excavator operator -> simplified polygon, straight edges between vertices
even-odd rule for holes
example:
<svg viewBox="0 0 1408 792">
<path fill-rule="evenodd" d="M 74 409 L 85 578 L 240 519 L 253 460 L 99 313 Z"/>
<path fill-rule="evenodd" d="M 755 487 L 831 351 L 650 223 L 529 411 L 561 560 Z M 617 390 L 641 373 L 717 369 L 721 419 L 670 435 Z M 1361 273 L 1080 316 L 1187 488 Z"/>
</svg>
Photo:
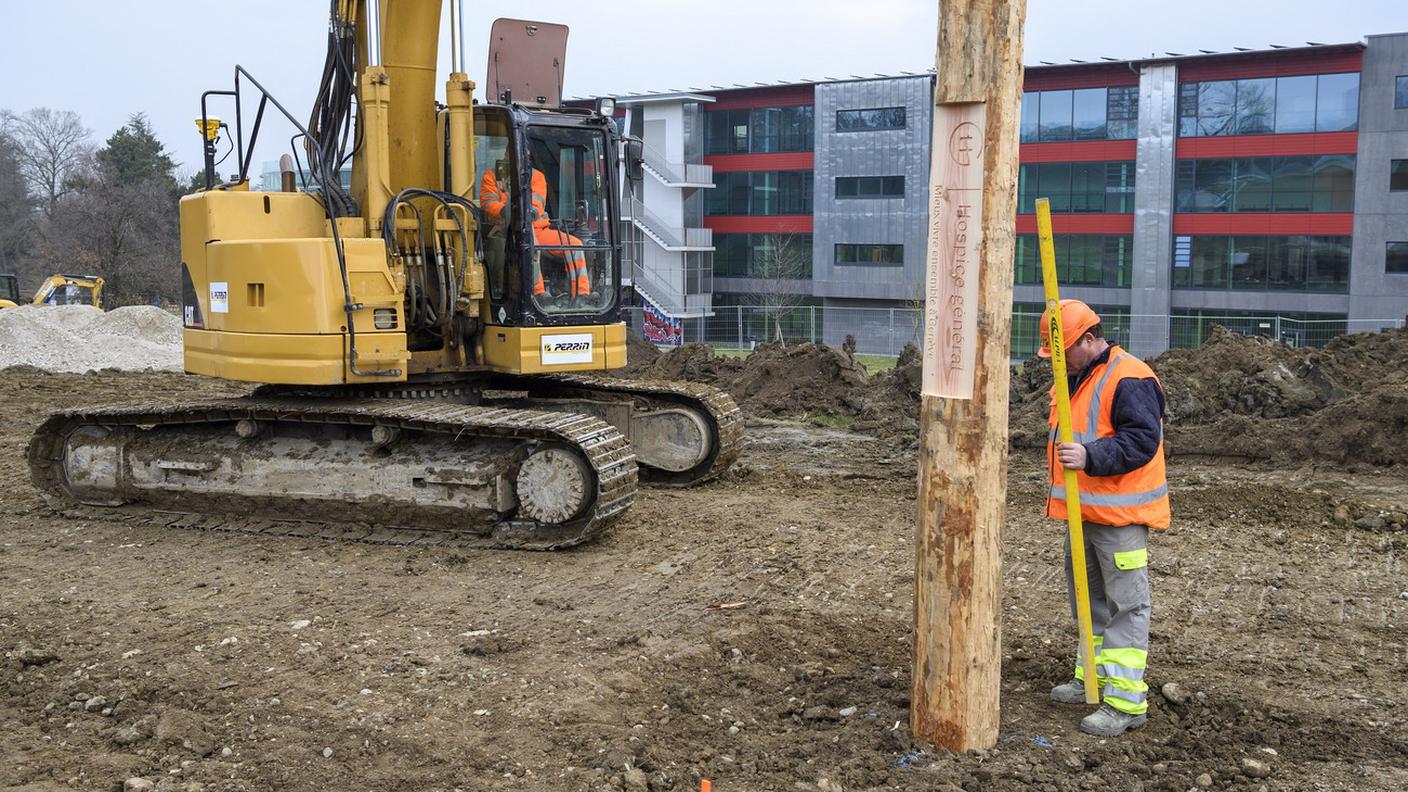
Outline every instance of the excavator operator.
<svg viewBox="0 0 1408 792">
<path fill-rule="evenodd" d="M 581 253 L 562 249 L 568 246 L 582 247 L 582 240 L 552 226 L 552 220 L 547 211 L 547 183 L 544 174 L 534 166 L 531 178 L 532 222 L 536 244 L 544 248 L 540 253 L 563 261 L 566 286 L 564 291 L 572 298 L 591 294 L 590 279 L 585 257 Z M 506 170 L 497 168 L 487 169 L 480 180 L 481 209 L 496 223 L 506 223 L 505 211 L 510 211 L 510 192 L 507 185 Z M 541 268 L 535 261 L 534 297 L 547 294 Z"/>
</svg>

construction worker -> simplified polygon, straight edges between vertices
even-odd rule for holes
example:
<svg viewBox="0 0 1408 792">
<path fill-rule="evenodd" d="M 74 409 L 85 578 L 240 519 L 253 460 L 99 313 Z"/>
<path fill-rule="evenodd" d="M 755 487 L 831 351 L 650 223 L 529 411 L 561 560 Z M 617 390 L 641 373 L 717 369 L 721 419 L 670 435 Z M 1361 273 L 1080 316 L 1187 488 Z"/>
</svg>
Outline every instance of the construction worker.
<svg viewBox="0 0 1408 792">
<path fill-rule="evenodd" d="M 547 182 L 542 172 L 533 167 L 531 178 L 531 217 L 536 243 L 542 247 L 555 246 L 559 249 L 541 251 L 563 261 L 568 295 L 573 297 L 589 295 L 591 291 L 590 282 L 585 256 L 581 252 L 562 250 L 567 246 L 582 246 L 583 242 L 578 238 L 551 226 L 552 221 L 546 209 L 547 195 Z M 505 170 L 496 174 L 495 169 L 487 169 L 481 178 L 480 189 L 481 208 L 494 222 L 503 223 L 507 213 L 511 213 L 509 201 L 511 197 Z M 540 267 L 535 265 L 533 292 L 534 296 L 547 294 Z"/>
<path fill-rule="evenodd" d="M 1077 471 L 1098 680 L 1103 705 L 1080 722 L 1081 731 L 1110 738 L 1147 722 L 1147 685 L 1144 681 L 1150 624 L 1151 603 L 1147 570 L 1149 529 L 1162 530 L 1170 524 L 1162 429 L 1165 401 L 1161 385 L 1150 366 L 1104 339 L 1100 316 L 1079 300 L 1061 300 L 1060 317 L 1070 381 L 1073 443 L 1057 443 L 1057 412 L 1053 388 L 1048 447 L 1049 486 L 1046 516 L 1063 521 L 1067 519 L 1064 468 Z M 1059 703 L 1084 703 L 1083 668 L 1078 648 L 1074 679 L 1053 688 L 1050 696 Z M 1076 611 L 1069 536 L 1065 550 L 1067 580 L 1073 618 Z M 1049 311 L 1042 316 L 1040 357 L 1050 357 Z"/>
</svg>

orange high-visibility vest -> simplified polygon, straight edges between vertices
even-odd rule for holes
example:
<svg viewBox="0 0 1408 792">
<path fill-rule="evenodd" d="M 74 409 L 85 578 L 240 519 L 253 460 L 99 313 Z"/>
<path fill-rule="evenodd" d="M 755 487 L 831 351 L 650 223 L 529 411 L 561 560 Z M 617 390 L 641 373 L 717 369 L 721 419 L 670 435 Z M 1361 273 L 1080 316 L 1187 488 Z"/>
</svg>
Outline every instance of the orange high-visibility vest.
<svg viewBox="0 0 1408 792">
<path fill-rule="evenodd" d="M 532 222 L 534 229 L 548 228 L 550 222 L 550 218 L 546 210 L 547 188 L 545 177 L 537 168 L 532 169 L 531 182 Z"/>
<path fill-rule="evenodd" d="M 1161 432 L 1159 445 L 1151 460 L 1141 467 L 1127 473 L 1110 476 L 1092 476 L 1076 471 L 1083 520 L 1110 526 L 1143 525 L 1155 529 L 1164 529 L 1171 525 L 1163 441 Z M 1093 369 L 1071 396 L 1071 415 L 1074 442 L 1087 443 L 1116 434 L 1110 414 L 1119 381 L 1128 378 L 1158 380 L 1151 367 L 1112 344 L 1106 362 Z M 1055 455 L 1057 417 L 1053 386 L 1049 420 L 1048 463 L 1050 488 L 1046 508 L 1046 516 L 1063 520 L 1067 518 L 1064 469 Z"/>
<path fill-rule="evenodd" d="M 480 199 L 481 207 L 488 216 L 495 220 L 501 219 L 509 197 L 508 191 L 499 187 L 493 168 L 485 171 L 481 178 L 480 189 Z"/>
</svg>

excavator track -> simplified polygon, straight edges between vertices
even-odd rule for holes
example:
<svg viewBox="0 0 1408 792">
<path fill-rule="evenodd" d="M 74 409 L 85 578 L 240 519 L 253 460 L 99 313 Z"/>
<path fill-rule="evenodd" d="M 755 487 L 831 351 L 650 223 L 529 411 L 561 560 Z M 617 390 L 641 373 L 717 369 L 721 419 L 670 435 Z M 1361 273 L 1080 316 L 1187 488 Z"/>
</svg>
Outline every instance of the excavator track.
<svg viewBox="0 0 1408 792">
<path fill-rule="evenodd" d="M 430 401 L 451 401 L 473 404 L 504 402 L 521 408 L 595 414 L 629 436 L 630 419 L 609 409 L 611 401 L 645 408 L 675 407 L 689 409 L 701 418 L 703 441 L 707 446 L 698 461 L 681 471 L 652 466 L 649 458 L 637 449 L 640 481 L 652 486 L 683 487 L 698 485 L 718 477 L 735 462 L 745 443 L 743 414 L 734 399 L 725 392 L 704 384 L 676 381 L 636 380 L 590 374 L 532 375 L 482 374 L 423 382 L 336 386 L 327 388 L 309 388 L 298 386 L 262 386 L 254 395 Z"/>
<path fill-rule="evenodd" d="M 658 380 L 636 380 L 586 374 L 564 374 L 514 378 L 527 381 L 532 388 L 541 389 L 545 383 L 553 383 L 564 395 L 579 394 L 588 397 L 609 397 L 639 399 L 649 402 L 662 402 L 697 409 L 706 416 L 712 436 L 712 449 L 701 463 L 686 471 L 670 471 L 641 465 L 641 481 L 655 486 L 688 487 L 717 478 L 735 462 L 742 450 L 745 442 L 743 414 L 734 399 L 724 391 L 700 383 Z"/>
<path fill-rule="evenodd" d="M 414 400 L 271 398 L 255 397 L 180 404 L 116 405 L 68 410 L 50 415 L 35 432 L 27 452 L 33 482 L 60 511 L 131 523 L 384 544 L 553 550 L 591 540 L 626 512 L 638 487 L 635 457 L 625 437 L 603 421 L 586 415 Z M 396 479 L 394 471 L 421 471 L 403 490 L 414 496 L 400 499 L 391 489 L 340 496 L 338 488 Z M 312 496 L 280 483 L 290 469 L 325 487 Z M 240 475 L 262 464 L 283 465 L 241 492 Z M 565 481 L 574 498 L 566 501 L 553 488 Z M 559 520 L 530 517 L 533 510 Z"/>
</svg>

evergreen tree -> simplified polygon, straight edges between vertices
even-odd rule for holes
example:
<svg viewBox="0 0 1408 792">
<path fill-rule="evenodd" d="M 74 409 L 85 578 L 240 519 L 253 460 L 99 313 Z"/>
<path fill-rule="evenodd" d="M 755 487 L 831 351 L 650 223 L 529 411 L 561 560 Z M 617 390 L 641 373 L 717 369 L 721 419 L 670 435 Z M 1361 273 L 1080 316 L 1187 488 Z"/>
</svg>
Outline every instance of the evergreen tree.
<svg viewBox="0 0 1408 792">
<path fill-rule="evenodd" d="M 174 199 L 182 192 L 175 174 L 176 164 L 166 152 L 163 145 L 156 137 L 144 113 L 136 113 L 106 141 L 106 146 L 97 152 L 97 158 L 100 165 L 111 170 L 113 177 L 121 183 L 134 184 L 153 182 Z"/>
</svg>

